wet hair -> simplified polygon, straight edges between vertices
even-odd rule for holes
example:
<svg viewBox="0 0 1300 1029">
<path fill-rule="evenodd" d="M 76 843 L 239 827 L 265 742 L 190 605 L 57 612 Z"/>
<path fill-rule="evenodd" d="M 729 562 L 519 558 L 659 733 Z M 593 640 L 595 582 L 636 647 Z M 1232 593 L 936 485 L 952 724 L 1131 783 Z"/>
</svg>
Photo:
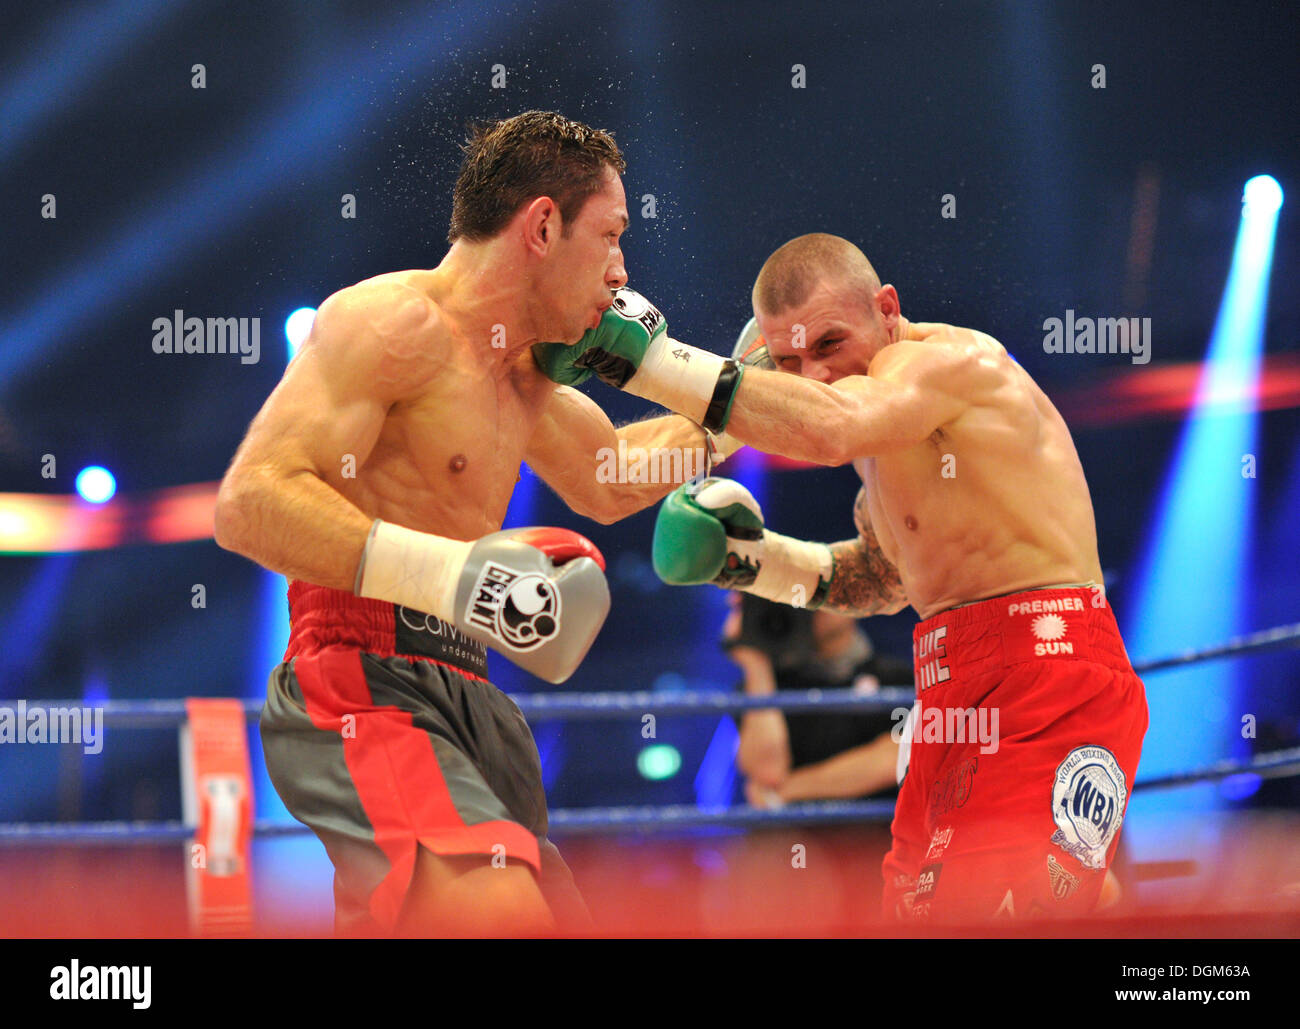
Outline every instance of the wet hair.
<svg viewBox="0 0 1300 1029">
<path fill-rule="evenodd" d="M 560 211 L 564 236 L 568 234 L 587 199 L 603 187 L 607 167 L 621 174 L 627 165 L 611 134 L 552 112 L 529 111 L 511 118 L 471 125 L 463 148 L 464 158 L 453 193 L 453 205 L 448 240 L 484 241 L 500 233 L 523 205 L 543 195 L 554 199 Z"/>
</svg>

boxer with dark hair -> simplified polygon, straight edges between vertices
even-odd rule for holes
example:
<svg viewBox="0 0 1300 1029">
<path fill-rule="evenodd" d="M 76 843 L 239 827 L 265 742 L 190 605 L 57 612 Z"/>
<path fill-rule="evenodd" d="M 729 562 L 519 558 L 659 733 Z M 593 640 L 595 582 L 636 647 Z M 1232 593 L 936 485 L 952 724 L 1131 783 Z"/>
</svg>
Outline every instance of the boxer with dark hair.
<svg viewBox="0 0 1300 1029">
<path fill-rule="evenodd" d="M 449 250 L 437 268 L 382 274 L 334 294 L 320 306 L 309 337 L 254 420 L 221 485 L 215 517 L 217 543 L 290 578 L 291 636 L 284 662 L 272 672 L 261 728 L 270 778 L 291 812 L 317 832 L 335 865 L 336 926 L 343 933 L 461 934 L 542 933 L 585 926 L 586 911 L 555 848 L 546 840 L 547 814 L 537 750 L 518 708 L 486 679 L 486 646 L 552 683 L 568 678 L 590 647 L 609 607 L 601 557 L 589 540 L 554 527 L 500 531 L 523 460 L 579 514 L 608 523 L 661 499 L 674 482 L 617 483 L 597 475 L 602 450 L 705 447 L 704 430 L 676 414 L 616 429 L 592 401 L 540 374 L 529 349 L 539 341 L 575 342 L 602 323 L 626 277 L 620 239 L 628 224 L 621 154 L 610 135 L 552 113 L 536 111 L 473 129 L 455 191 Z"/>
</svg>

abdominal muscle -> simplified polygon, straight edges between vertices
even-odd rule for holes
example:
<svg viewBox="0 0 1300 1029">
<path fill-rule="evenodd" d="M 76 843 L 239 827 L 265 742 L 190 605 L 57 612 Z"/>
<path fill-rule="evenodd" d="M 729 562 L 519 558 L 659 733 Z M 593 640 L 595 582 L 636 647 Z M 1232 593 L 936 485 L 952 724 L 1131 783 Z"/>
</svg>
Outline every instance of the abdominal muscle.
<svg viewBox="0 0 1300 1029">
<path fill-rule="evenodd" d="M 546 391 L 510 380 L 494 381 L 468 361 L 453 361 L 423 394 L 390 408 L 373 450 L 353 479 L 341 477 L 330 483 L 365 514 L 421 531 L 460 540 L 472 540 L 500 529 L 517 482 L 527 442 L 535 426 Z"/>
<path fill-rule="evenodd" d="M 867 495 L 867 507 L 882 553 L 898 570 L 910 604 L 925 618 L 961 604 L 1048 585 L 1101 583 L 1092 506 L 1084 476 L 1064 422 L 1042 395 L 1027 394 L 1025 383 L 1016 383 L 1015 396 L 1002 398 L 1018 409 L 973 408 L 923 443 L 903 451 L 854 461 Z"/>
</svg>

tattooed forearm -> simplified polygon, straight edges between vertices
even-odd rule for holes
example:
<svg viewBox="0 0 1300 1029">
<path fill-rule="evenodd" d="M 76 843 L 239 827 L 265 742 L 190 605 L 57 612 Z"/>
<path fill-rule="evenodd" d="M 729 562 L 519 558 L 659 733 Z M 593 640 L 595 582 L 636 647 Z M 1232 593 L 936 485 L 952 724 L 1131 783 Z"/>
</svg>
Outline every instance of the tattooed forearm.
<svg viewBox="0 0 1300 1029">
<path fill-rule="evenodd" d="M 898 571 L 882 554 L 873 530 L 867 525 L 860 539 L 832 544 L 831 549 L 834 560 L 834 574 L 822 609 L 857 617 L 896 612 L 907 606 L 908 602 Z"/>
</svg>

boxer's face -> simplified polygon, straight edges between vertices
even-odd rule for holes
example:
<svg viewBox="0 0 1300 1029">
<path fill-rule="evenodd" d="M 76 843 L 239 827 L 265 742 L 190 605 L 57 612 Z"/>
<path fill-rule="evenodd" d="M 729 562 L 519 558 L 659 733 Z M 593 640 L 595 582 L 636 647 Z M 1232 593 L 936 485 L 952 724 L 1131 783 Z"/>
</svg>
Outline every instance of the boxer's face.
<svg viewBox="0 0 1300 1029">
<path fill-rule="evenodd" d="M 898 321 L 898 298 L 892 286 L 885 285 L 873 296 L 860 296 L 841 284 L 823 282 L 816 287 L 803 304 L 777 314 L 754 311 L 758 327 L 768 344 L 770 356 L 779 370 L 829 384 L 847 376 L 865 374 L 875 354 L 892 340 L 892 332 Z"/>
<path fill-rule="evenodd" d="M 587 330 L 595 327 L 604 311 L 612 303 L 611 290 L 628 282 L 619 240 L 628 224 L 625 192 L 620 177 L 612 168 L 606 167 L 605 181 L 600 191 L 590 196 L 556 244 L 550 280 L 558 309 L 556 313 L 562 335 L 555 336 L 555 341 L 576 343 Z"/>
</svg>

